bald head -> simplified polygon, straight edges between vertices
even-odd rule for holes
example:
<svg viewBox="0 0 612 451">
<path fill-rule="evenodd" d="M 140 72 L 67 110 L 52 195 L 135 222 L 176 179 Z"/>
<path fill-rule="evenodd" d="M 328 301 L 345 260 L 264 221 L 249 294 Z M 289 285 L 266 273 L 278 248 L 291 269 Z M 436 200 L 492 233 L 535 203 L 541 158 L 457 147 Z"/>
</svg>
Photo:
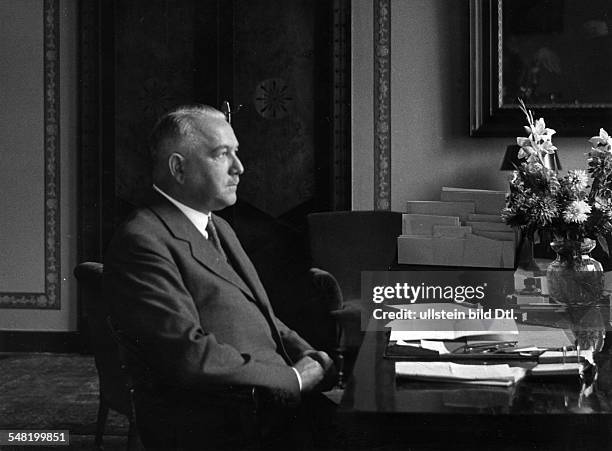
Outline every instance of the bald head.
<svg viewBox="0 0 612 451">
<path fill-rule="evenodd" d="M 199 210 L 214 211 L 234 203 L 236 199 L 236 191 L 240 175 L 244 169 L 237 155 L 238 143 L 232 128 L 220 111 L 208 106 L 186 106 L 172 111 L 163 116 L 156 125 L 151 136 L 151 155 L 153 162 L 153 182 L 165 192 L 186 205 Z"/>
</svg>

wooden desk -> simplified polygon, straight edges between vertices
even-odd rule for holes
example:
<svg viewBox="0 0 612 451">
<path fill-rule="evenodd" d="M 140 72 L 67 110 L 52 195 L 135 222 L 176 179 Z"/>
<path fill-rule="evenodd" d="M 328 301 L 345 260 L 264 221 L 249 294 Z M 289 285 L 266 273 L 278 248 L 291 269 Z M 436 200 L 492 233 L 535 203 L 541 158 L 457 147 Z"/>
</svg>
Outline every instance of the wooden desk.
<svg viewBox="0 0 612 451">
<path fill-rule="evenodd" d="M 487 387 L 400 380 L 395 378 L 394 361 L 382 357 L 386 342 L 384 332 L 367 332 L 360 350 L 340 408 L 340 417 L 347 432 L 347 449 L 385 449 L 436 450 L 440 449 L 465 450 L 595 450 L 612 449 L 612 360 L 610 335 L 603 352 L 597 355 L 597 370 L 586 384 L 567 382 L 541 382 L 525 379 L 512 388 Z"/>
</svg>

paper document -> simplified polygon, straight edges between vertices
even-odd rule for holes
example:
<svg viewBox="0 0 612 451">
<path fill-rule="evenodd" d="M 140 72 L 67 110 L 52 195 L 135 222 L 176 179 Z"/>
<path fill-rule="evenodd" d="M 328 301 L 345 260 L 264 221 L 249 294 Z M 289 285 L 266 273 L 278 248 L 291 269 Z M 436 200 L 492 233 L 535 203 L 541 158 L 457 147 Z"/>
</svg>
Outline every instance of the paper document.
<svg viewBox="0 0 612 451">
<path fill-rule="evenodd" d="M 523 378 L 526 373 L 526 369 L 519 367 L 511 367 L 507 364 L 495 365 L 466 365 L 449 362 L 395 362 L 396 375 L 399 377 L 404 377 L 421 380 L 429 380 L 433 381 L 488 385 L 509 386 L 514 384 Z"/>
<path fill-rule="evenodd" d="M 564 347 L 569 347 L 573 346 L 575 339 L 570 329 L 569 330 L 544 326 L 525 324 L 521 324 L 520 327 L 519 340 L 516 346 L 517 348 L 522 347 L 536 346 L 540 348 L 556 349 L 560 349 Z"/>
<path fill-rule="evenodd" d="M 409 310 L 416 313 L 416 318 L 411 320 L 394 320 L 386 325 L 391 328 L 390 341 L 399 341 L 442 340 L 453 340 L 463 338 L 467 338 L 490 341 L 518 341 L 518 330 L 515 320 L 499 318 L 500 319 L 469 318 L 469 313 L 478 310 L 458 304 L 428 303 L 423 304 L 401 305 L 393 305 L 394 308 Z"/>
</svg>

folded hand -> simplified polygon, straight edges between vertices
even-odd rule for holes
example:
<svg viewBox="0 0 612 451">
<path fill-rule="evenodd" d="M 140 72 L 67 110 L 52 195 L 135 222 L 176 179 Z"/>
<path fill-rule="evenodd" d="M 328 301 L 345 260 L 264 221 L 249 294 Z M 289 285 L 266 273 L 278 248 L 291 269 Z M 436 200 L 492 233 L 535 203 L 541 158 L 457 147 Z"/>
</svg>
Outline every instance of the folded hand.
<svg viewBox="0 0 612 451">
<path fill-rule="evenodd" d="M 337 382 L 337 373 L 335 365 L 333 361 L 326 352 L 311 350 L 304 353 L 303 356 L 309 357 L 320 364 L 324 372 L 324 377 L 315 388 L 318 391 L 326 391 L 332 389 Z"/>
</svg>

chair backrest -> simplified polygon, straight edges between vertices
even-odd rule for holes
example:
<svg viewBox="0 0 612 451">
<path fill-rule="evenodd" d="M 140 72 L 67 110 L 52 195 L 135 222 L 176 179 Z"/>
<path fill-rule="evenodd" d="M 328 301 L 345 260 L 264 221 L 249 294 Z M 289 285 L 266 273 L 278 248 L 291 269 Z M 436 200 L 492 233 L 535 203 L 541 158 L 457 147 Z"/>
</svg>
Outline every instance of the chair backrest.
<svg viewBox="0 0 612 451">
<path fill-rule="evenodd" d="M 86 313 L 90 336 L 90 345 L 94 356 L 99 378 L 100 394 L 109 407 L 118 412 L 130 416 L 131 414 L 131 403 L 128 380 L 119 358 L 118 346 L 110 331 L 107 320 L 110 313 L 109 305 L 104 298 L 102 281 L 103 275 L 103 264 L 94 262 L 86 262 L 80 264 L 75 268 L 74 273 L 79 283 Z"/>
<path fill-rule="evenodd" d="M 324 351 L 331 355 L 337 351 L 340 332 L 336 319 L 330 313 L 342 309 L 342 294 L 338 282 L 329 272 L 316 268 L 310 268 L 311 281 L 309 297 L 310 302 L 300 310 L 301 327 L 300 334 L 316 349 Z"/>
<path fill-rule="evenodd" d="M 311 256 L 313 261 L 313 265 L 330 272 L 337 279 L 342 291 L 343 297 L 346 301 L 360 298 L 361 271 L 368 270 L 386 270 L 397 260 L 397 237 L 401 234 L 402 226 L 402 214 L 398 212 L 382 211 L 339 211 L 315 213 L 308 215 L 308 220 Z"/>
</svg>

